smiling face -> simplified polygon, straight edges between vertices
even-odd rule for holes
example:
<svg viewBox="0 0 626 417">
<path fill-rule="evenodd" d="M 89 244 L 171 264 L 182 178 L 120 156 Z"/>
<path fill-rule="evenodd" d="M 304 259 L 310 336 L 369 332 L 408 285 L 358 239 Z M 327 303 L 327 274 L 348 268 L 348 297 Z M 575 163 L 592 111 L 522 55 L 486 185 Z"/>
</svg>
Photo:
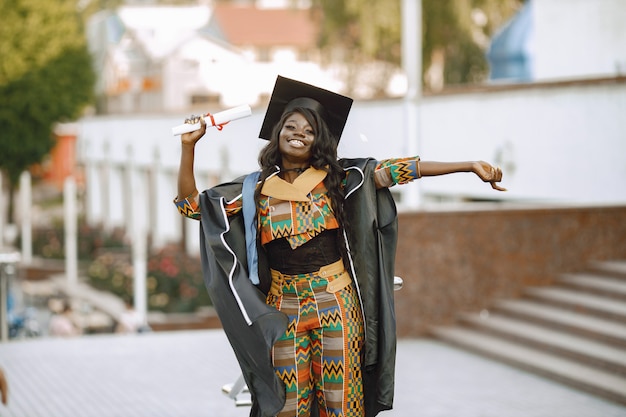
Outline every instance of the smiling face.
<svg viewBox="0 0 626 417">
<path fill-rule="evenodd" d="M 313 143 L 315 139 L 315 133 L 312 127 L 304 116 L 298 112 L 293 112 L 285 121 L 279 133 L 279 148 L 283 161 L 283 166 L 286 168 L 302 166 L 308 164 L 312 154 L 311 151 Z"/>
</svg>

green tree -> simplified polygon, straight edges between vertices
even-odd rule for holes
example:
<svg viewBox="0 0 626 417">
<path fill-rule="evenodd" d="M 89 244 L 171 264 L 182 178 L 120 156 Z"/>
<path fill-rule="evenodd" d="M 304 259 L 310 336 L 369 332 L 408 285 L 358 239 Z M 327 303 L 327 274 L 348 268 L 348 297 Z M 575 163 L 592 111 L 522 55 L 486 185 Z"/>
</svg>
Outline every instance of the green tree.
<svg viewBox="0 0 626 417">
<path fill-rule="evenodd" d="M 485 79 L 488 71 L 485 53 L 490 37 L 517 11 L 524 0 L 422 0 L 422 46 L 423 78 L 426 89 L 437 89 L 446 84 L 459 84 L 479 82 Z M 356 74 L 364 67 L 364 63 L 374 61 L 386 62 L 397 70 L 401 62 L 401 0 L 314 0 L 315 12 L 321 22 L 320 46 L 333 60 L 337 57 L 351 67 L 347 80 L 349 86 L 355 87 Z M 386 77 L 378 73 L 378 79 L 384 82 Z M 385 85 L 380 85 L 378 89 L 383 90 Z"/>
<path fill-rule="evenodd" d="M 430 0 L 422 0 L 422 13 L 423 45 L 422 54 L 425 89 L 436 90 L 441 89 L 444 85 L 477 83 L 485 80 L 489 70 L 485 55 L 486 50 L 493 35 L 520 7 L 525 0 L 450 0 L 446 1 Z"/>
<path fill-rule="evenodd" d="M 9 199 L 8 221 L 13 220 L 13 195 L 20 174 L 32 165 L 41 161 L 49 152 L 54 144 L 52 134 L 54 123 L 74 120 L 93 99 L 93 86 L 95 78 L 81 20 L 76 8 L 76 0 L 43 1 L 39 0 L 1 0 L 0 7 L 2 22 L 0 26 L 0 112 L 0 167 L 9 185 Z"/>
<path fill-rule="evenodd" d="M 320 23 L 320 33 L 319 44 L 329 63 L 339 61 L 348 70 L 345 79 L 350 93 L 364 81 L 359 75 L 366 64 L 374 62 L 380 63 L 377 67 L 378 71 L 371 74 L 370 79 L 387 79 L 391 71 L 396 69 L 401 59 L 401 51 L 400 0 L 313 0 L 313 10 L 316 18 Z M 375 82 L 373 86 L 377 94 L 382 94 L 386 86 Z"/>
</svg>

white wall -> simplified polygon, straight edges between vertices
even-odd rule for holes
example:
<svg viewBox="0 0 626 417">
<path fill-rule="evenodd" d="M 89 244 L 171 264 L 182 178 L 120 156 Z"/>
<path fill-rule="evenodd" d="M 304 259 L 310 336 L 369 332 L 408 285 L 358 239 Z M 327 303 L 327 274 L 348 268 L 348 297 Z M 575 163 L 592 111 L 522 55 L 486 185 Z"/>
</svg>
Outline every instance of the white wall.
<svg viewBox="0 0 626 417">
<path fill-rule="evenodd" d="M 621 84 L 577 85 L 544 88 L 536 87 L 485 94 L 478 93 L 456 96 L 433 97 L 423 107 L 423 140 L 422 153 L 424 158 L 453 160 L 464 159 L 484 159 L 501 163 L 505 171 L 503 185 L 511 189 L 500 197 L 519 200 L 535 200 L 589 204 L 602 203 L 626 202 L 626 118 L 626 82 Z M 448 177 L 424 181 L 424 193 L 458 194 L 475 197 L 494 197 L 492 191 L 467 178 Z M 506 150 L 505 160 L 496 161 L 499 149 Z"/>
<path fill-rule="evenodd" d="M 626 1 L 622 0 L 532 0 L 532 5 L 534 36 L 532 41 L 533 69 L 533 79 L 538 80 L 578 77 L 611 76 L 626 73 Z"/>
</svg>

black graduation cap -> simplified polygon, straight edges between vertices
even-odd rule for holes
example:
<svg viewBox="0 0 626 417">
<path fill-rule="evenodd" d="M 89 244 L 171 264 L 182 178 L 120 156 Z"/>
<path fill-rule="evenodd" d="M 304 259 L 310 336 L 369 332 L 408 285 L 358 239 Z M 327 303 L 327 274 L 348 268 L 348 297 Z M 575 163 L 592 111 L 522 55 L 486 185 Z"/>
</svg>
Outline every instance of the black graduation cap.
<svg viewBox="0 0 626 417">
<path fill-rule="evenodd" d="M 278 75 L 259 135 L 260 138 L 269 140 L 273 129 L 284 113 L 296 107 L 303 107 L 318 111 L 326 122 L 331 132 L 339 141 L 353 102 L 351 98 L 305 83 L 280 76 Z"/>
</svg>

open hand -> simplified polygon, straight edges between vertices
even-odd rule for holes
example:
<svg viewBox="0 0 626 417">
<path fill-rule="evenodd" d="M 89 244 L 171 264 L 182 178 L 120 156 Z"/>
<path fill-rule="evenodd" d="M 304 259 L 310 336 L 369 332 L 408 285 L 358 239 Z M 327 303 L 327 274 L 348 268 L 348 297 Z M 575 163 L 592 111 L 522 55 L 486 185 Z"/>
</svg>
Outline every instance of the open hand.
<svg viewBox="0 0 626 417">
<path fill-rule="evenodd" d="M 501 187 L 495 183 L 502 181 L 502 172 L 500 167 L 494 167 L 488 163 L 483 161 L 479 161 L 474 164 L 473 171 L 485 182 L 489 182 L 493 189 L 500 191 L 506 191 L 506 188 Z"/>
<path fill-rule="evenodd" d="M 201 128 L 193 132 L 185 133 L 181 135 L 181 142 L 184 144 L 188 144 L 195 145 L 196 142 L 203 137 L 206 132 L 206 124 L 204 120 L 201 116 L 195 116 L 193 115 L 186 119 L 184 123 L 189 124 L 194 124 L 200 122 L 201 124 Z"/>
</svg>

